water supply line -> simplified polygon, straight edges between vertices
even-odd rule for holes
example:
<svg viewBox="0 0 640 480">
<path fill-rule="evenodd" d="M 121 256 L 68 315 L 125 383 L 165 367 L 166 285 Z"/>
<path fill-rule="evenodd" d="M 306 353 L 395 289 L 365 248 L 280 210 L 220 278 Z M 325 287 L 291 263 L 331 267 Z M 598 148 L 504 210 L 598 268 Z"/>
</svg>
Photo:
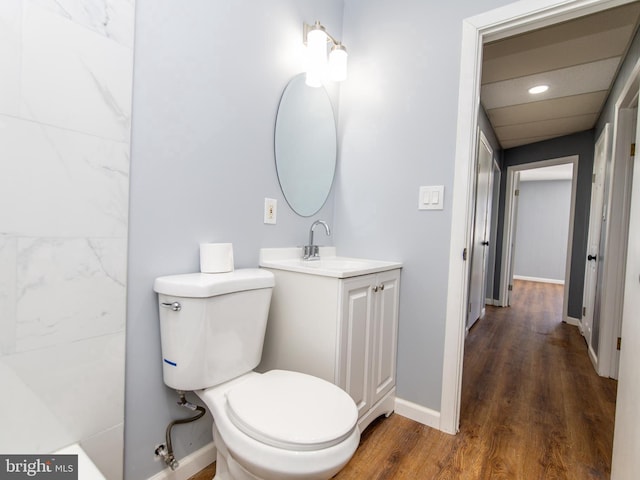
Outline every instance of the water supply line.
<svg viewBox="0 0 640 480">
<path fill-rule="evenodd" d="M 175 425 L 189 423 L 197 420 L 204 416 L 206 411 L 204 407 L 190 403 L 186 400 L 184 391 L 176 390 L 179 397 L 178 405 L 199 413 L 191 417 L 175 420 L 168 424 L 165 437 L 166 445 L 159 445 L 154 452 L 157 457 L 161 457 L 167 466 L 168 465 L 173 471 L 180 465 L 173 453 L 171 434 L 172 429 Z"/>
</svg>

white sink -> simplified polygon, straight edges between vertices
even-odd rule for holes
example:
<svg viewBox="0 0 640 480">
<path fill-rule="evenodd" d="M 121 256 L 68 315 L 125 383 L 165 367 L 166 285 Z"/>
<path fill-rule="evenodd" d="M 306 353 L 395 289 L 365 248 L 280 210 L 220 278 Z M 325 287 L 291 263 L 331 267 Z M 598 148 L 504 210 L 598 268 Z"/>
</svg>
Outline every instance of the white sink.
<svg viewBox="0 0 640 480">
<path fill-rule="evenodd" d="M 344 257 L 337 256 L 335 247 L 320 247 L 320 260 L 302 260 L 302 248 L 265 248 L 260 250 L 260 266 L 262 267 L 337 278 L 346 278 L 400 268 L 403 263 L 367 259 Z"/>
</svg>

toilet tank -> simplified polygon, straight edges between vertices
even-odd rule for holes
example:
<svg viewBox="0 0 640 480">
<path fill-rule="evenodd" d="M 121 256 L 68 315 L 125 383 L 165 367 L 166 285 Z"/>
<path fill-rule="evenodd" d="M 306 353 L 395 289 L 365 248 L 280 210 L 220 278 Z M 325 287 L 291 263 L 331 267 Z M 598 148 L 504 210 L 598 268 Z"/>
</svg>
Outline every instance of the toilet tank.
<svg viewBox="0 0 640 480">
<path fill-rule="evenodd" d="M 274 278 L 272 273 L 262 269 L 239 269 L 232 272 L 215 274 L 196 273 L 158 277 L 154 283 L 154 289 L 158 294 L 163 374 L 165 385 L 178 390 L 198 390 L 218 385 L 252 370 L 260 363 Z"/>
</svg>

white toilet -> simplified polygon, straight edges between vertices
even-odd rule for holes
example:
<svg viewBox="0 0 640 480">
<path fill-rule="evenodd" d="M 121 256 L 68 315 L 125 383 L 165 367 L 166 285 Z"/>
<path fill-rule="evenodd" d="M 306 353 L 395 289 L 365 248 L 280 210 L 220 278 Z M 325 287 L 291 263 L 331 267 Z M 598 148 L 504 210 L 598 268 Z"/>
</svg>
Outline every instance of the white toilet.
<svg viewBox="0 0 640 480">
<path fill-rule="evenodd" d="M 217 450 L 216 479 L 253 479 L 278 480 L 295 479 L 324 480 L 332 477 L 349 461 L 358 446 L 360 434 L 357 424 L 357 408 L 350 396 L 338 387 L 322 379 L 296 372 L 275 370 L 262 374 L 251 371 L 260 363 L 274 278 L 271 272 L 259 269 L 240 269 L 229 273 L 211 274 L 196 273 L 161 277 L 155 280 L 154 289 L 159 295 L 163 374 L 165 384 L 177 390 L 195 391 L 209 409 L 214 419 L 213 434 Z"/>
</svg>

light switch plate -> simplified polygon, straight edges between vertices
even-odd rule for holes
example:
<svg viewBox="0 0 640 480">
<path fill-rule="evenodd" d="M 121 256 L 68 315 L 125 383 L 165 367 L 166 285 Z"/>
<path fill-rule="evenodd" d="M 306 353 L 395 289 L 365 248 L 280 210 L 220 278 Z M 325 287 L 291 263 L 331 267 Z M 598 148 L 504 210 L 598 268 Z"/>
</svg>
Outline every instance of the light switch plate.
<svg viewBox="0 0 640 480">
<path fill-rule="evenodd" d="M 419 195 L 418 210 L 443 210 L 444 192 L 444 185 L 438 186 L 421 186 L 419 189 Z"/>
<path fill-rule="evenodd" d="M 276 224 L 277 212 L 277 200 L 270 198 L 265 198 L 264 207 L 264 224 Z"/>
</svg>

